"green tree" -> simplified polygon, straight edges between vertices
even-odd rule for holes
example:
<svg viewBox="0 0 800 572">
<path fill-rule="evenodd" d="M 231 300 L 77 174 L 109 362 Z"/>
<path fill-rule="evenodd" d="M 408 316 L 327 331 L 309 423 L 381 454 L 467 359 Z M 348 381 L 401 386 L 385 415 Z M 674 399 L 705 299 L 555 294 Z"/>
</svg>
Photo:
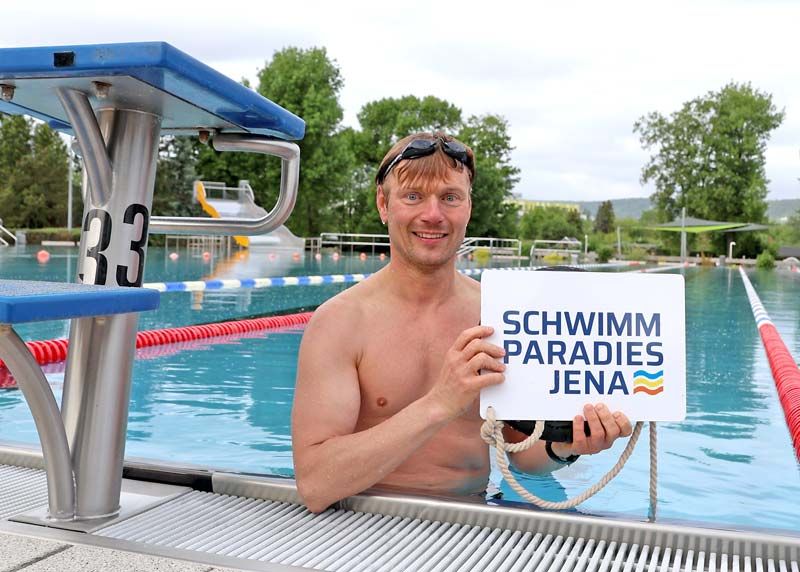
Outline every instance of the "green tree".
<svg viewBox="0 0 800 572">
<path fill-rule="evenodd" d="M 59 135 L 47 125 L 18 116 L 3 116 L 0 120 L 0 203 L 2 210 L 0 214 L 6 225 L 15 227 L 38 228 L 46 226 L 64 226 L 66 222 L 67 174 L 68 170 L 66 146 Z"/>
<path fill-rule="evenodd" d="M 760 92 L 748 84 L 729 83 L 721 89 L 689 101 L 667 118 L 656 111 L 642 117 L 634 124 L 634 132 L 638 133 L 643 147 L 654 152 L 643 168 L 641 178 L 643 183 L 653 182 L 657 190 L 651 197 L 662 220 L 673 219 L 685 207 L 691 216 L 715 220 L 759 222 L 765 221 L 767 185 L 764 154 L 771 132 L 779 126 L 785 115 L 773 105 L 771 95 Z"/>
<path fill-rule="evenodd" d="M 609 200 L 602 202 L 599 207 L 594 222 L 594 232 L 608 233 L 613 231 L 615 226 L 615 217 L 612 202 Z"/>
<path fill-rule="evenodd" d="M 510 153 L 513 149 L 506 119 L 496 115 L 483 116 L 471 116 L 458 134 L 458 138 L 472 148 L 475 155 L 476 175 L 472 192 L 472 214 L 467 233 L 471 236 L 516 237 L 517 207 L 507 201 L 511 198 L 511 191 L 519 180 L 519 169 L 511 163 Z"/>
<path fill-rule="evenodd" d="M 31 153 L 30 133 L 32 128 L 32 121 L 23 116 L 15 115 L 0 114 L 0 185 L 6 185 L 18 171 L 21 161 Z"/>
<path fill-rule="evenodd" d="M 791 216 L 789 218 L 784 226 L 785 226 L 785 244 L 790 245 L 800 245 L 800 209 Z"/>
<path fill-rule="evenodd" d="M 299 190 L 296 207 L 287 224 L 297 235 L 310 236 L 335 227 L 337 206 L 341 204 L 341 196 L 350 183 L 354 159 L 339 126 L 344 113 L 338 99 L 343 83 L 338 64 L 329 58 L 324 48 L 302 49 L 291 47 L 275 53 L 273 57 L 258 74 L 258 92 L 306 120 L 305 138 L 299 142 L 302 155 Z M 269 189 L 277 191 L 279 184 L 279 169 L 274 168 L 269 171 Z"/>
<path fill-rule="evenodd" d="M 353 167 L 353 157 L 340 126 L 343 113 L 338 97 L 343 83 L 337 63 L 329 58 L 324 48 L 304 49 L 289 47 L 275 53 L 258 73 L 258 92 L 306 121 L 305 138 L 298 143 L 301 150 L 301 164 L 298 196 L 295 208 L 287 223 L 294 233 L 303 236 L 310 236 L 337 227 L 343 195 L 350 183 Z M 267 209 L 271 208 L 277 197 L 280 181 L 280 163 L 278 159 L 260 155 L 240 153 L 218 153 L 208 147 L 200 148 L 196 170 L 202 179 L 221 181 L 233 186 L 241 179 L 247 179 L 251 182 L 257 202 Z"/>
<path fill-rule="evenodd" d="M 154 214 L 166 216 L 201 216 L 200 209 L 193 197 L 193 182 L 197 178 L 195 168 L 201 144 L 195 138 L 166 136 L 160 139 L 158 161 L 152 210 Z"/>
<path fill-rule="evenodd" d="M 579 212 L 554 206 L 537 206 L 526 211 L 522 216 L 519 223 L 519 235 L 521 239 L 559 240 L 565 237 L 583 239 L 583 230 Z"/>
<path fill-rule="evenodd" d="M 376 170 L 385 153 L 400 139 L 412 133 L 423 131 L 443 131 L 449 134 L 456 134 L 462 125 L 462 111 L 451 103 L 432 96 L 421 98 L 410 95 L 398 98 L 386 98 L 365 104 L 357 115 L 361 128 L 360 135 L 355 142 L 356 161 L 370 165 Z"/>
</svg>

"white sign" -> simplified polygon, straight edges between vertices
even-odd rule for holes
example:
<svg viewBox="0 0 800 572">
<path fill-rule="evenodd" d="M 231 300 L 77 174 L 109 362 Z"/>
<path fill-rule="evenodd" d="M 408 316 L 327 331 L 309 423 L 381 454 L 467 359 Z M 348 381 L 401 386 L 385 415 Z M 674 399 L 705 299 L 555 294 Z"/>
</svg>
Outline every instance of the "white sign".
<svg viewBox="0 0 800 572">
<path fill-rule="evenodd" d="M 682 275 L 666 274 L 488 270 L 481 275 L 482 293 L 481 324 L 494 327 L 494 334 L 486 340 L 505 349 L 505 382 L 481 391 L 480 413 L 483 417 L 489 404 L 494 408 L 498 419 L 515 420 L 572 420 L 587 403 L 604 403 L 613 411 L 620 410 L 633 421 L 680 421 L 686 415 L 684 281 Z"/>
</svg>

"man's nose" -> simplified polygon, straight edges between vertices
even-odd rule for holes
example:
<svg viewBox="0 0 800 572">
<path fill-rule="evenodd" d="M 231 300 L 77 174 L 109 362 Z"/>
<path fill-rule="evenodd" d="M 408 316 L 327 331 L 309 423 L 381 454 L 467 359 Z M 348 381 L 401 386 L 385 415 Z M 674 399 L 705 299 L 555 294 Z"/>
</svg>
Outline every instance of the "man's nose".
<svg viewBox="0 0 800 572">
<path fill-rule="evenodd" d="M 424 205 L 423 218 L 425 221 L 438 222 L 443 219 L 443 215 L 440 200 L 435 196 L 429 196 Z"/>
</svg>

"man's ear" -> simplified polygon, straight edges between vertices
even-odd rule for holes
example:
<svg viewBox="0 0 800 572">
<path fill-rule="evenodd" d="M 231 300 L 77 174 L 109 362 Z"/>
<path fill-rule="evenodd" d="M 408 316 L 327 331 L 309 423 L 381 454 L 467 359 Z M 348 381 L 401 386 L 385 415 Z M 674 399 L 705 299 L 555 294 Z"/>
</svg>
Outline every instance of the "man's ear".
<svg viewBox="0 0 800 572">
<path fill-rule="evenodd" d="M 382 184 L 377 186 L 376 197 L 376 204 L 382 223 L 386 225 L 388 218 L 388 192 L 386 188 Z"/>
</svg>

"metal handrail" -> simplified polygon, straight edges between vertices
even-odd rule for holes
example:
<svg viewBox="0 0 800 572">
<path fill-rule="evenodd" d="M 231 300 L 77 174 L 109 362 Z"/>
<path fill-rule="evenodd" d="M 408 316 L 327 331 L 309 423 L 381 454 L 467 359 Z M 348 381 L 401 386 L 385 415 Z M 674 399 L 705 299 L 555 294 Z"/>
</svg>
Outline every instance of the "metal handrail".
<svg viewBox="0 0 800 572">
<path fill-rule="evenodd" d="M 580 257 L 582 244 L 579 240 L 566 237 L 560 240 L 550 240 L 538 239 L 534 240 L 530 250 L 529 257 L 531 265 L 532 264 L 537 252 L 547 253 L 570 254 L 576 254 Z M 556 246 L 561 245 L 568 248 L 536 248 L 540 244 L 547 244 Z M 577 246 L 577 249 L 569 248 L 571 246 Z"/>
<path fill-rule="evenodd" d="M 234 151 L 260 153 L 281 158 L 281 179 L 279 196 L 273 209 L 261 218 L 216 218 L 212 219 L 204 217 L 150 217 L 150 233 L 170 233 L 174 234 L 203 233 L 231 235 L 253 235 L 269 233 L 277 229 L 287 220 L 295 205 L 299 180 L 300 151 L 296 144 L 254 135 L 222 134 L 214 137 L 212 144 L 216 151 Z"/>
<path fill-rule="evenodd" d="M 223 200 L 234 200 L 241 201 L 243 195 L 254 201 L 254 193 L 247 180 L 240 180 L 238 187 L 228 187 L 226 183 L 215 181 L 198 181 L 202 186 L 205 191 L 206 198 L 214 200 L 220 199 Z M 211 196 L 214 191 L 221 191 L 221 197 Z M 233 196 L 235 193 L 235 199 Z"/>
<path fill-rule="evenodd" d="M 75 514 L 75 502 L 76 494 L 70 452 L 65 429 L 59 409 L 51 389 L 40 367 L 23 341 L 10 325 L 3 323 L 0 327 L 0 354 L 10 372 L 13 374 L 31 411 L 40 440 L 45 461 L 49 502 L 49 517 L 55 520 L 71 520 Z"/>
<path fill-rule="evenodd" d="M 13 238 L 15 245 L 17 240 L 15 235 L 9 231 L 6 227 L 3 226 L 1 220 L 0 222 L 0 232 L 3 232 L 11 238 Z M 0 242 L 2 242 L 5 246 L 9 246 L 9 244 L 6 240 L 1 237 L 0 238 Z"/>
<path fill-rule="evenodd" d="M 103 137 L 92 107 L 86 94 L 74 89 L 58 89 L 57 94 L 72 126 L 76 136 L 76 141 L 84 159 L 85 171 L 89 181 L 93 204 L 101 207 L 106 205 L 111 195 L 112 183 L 112 168 Z"/>
<path fill-rule="evenodd" d="M 387 244 L 389 239 L 389 235 L 385 234 L 354 233 L 346 233 L 324 232 L 320 234 L 320 240 L 323 242 L 329 241 L 334 242 L 339 242 L 341 238 L 363 237 L 372 238 L 385 238 L 387 242 L 378 242 L 378 244 Z"/>
<path fill-rule="evenodd" d="M 488 248 L 492 254 L 516 250 L 517 256 L 521 256 L 521 242 L 519 239 L 507 238 L 481 237 L 466 237 L 463 242 L 457 253 L 461 255 L 472 252 L 478 248 Z"/>
</svg>

